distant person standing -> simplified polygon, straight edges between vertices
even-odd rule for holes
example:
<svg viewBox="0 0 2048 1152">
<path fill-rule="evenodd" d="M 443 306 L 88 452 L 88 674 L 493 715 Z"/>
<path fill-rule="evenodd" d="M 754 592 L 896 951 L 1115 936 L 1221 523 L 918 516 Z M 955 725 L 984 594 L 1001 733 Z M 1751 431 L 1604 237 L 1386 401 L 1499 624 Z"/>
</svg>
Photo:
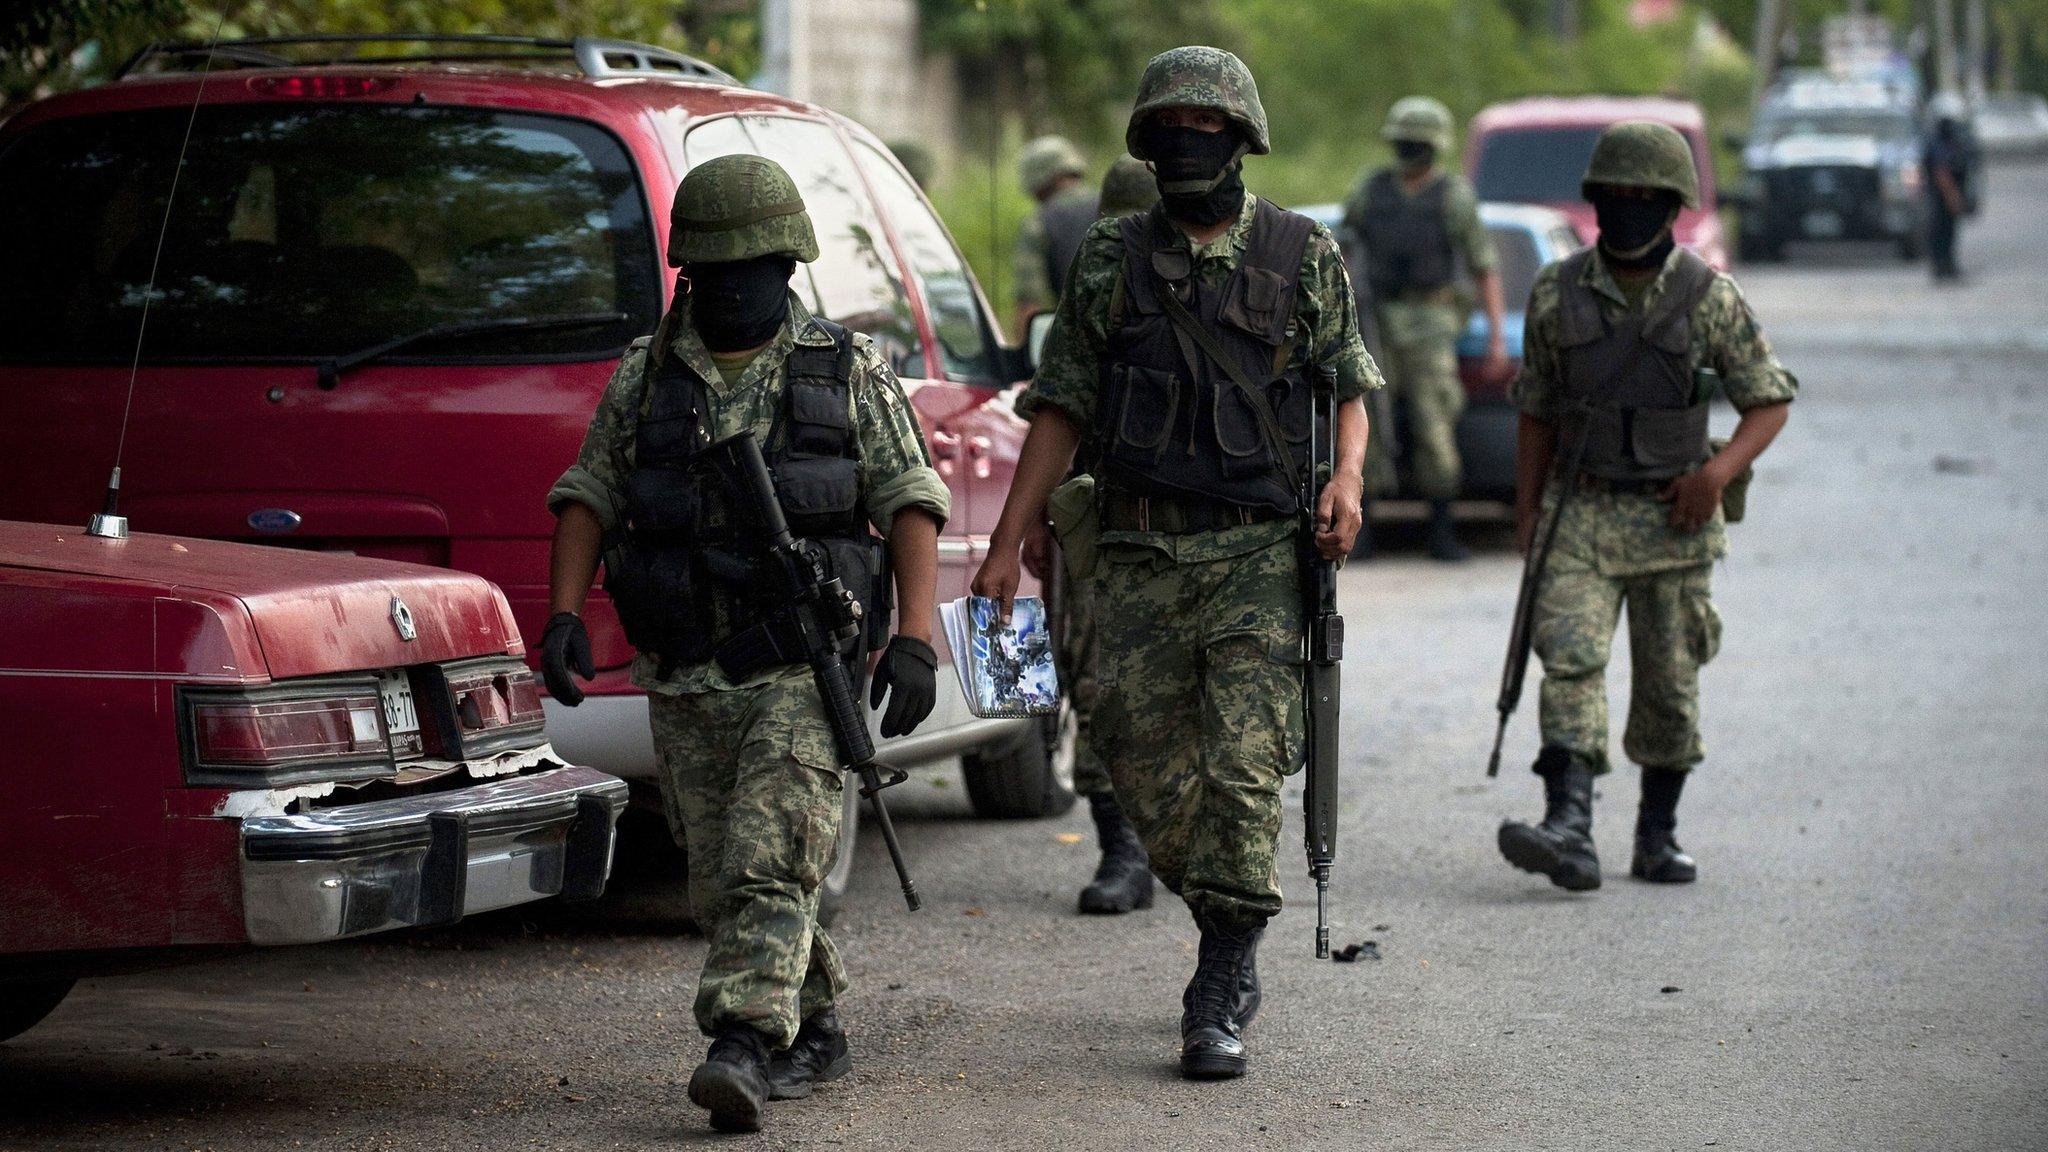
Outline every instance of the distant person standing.
<svg viewBox="0 0 2048 1152">
<path fill-rule="evenodd" d="M 1953 112 L 1944 110 L 1938 113 L 1924 149 L 1922 166 L 1928 197 L 1928 246 L 1933 277 L 1938 282 L 1953 282 L 1961 279 L 1955 253 L 1957 231 L 1961 218 L 1968 213 L 1964 188 L 1969 177 L 1966 145 L 1959 120 Z"/>
<path fill-rule="evenodd" d="M 1097 218 L 1098 197 L 1084 181 L 1086 165 L 1077 149 L 1063 137 L 1050 135 L 1033 139 L 1025 145 L 1018 159 L 1019 180 L 1038 208 L 1019 227 L 1013 260 L 1015 321 L 1019 334 L 1032 314 L 1053 309 L 1062 293 L 1065 277 L 1087 231 Z"/>
<path fill-rule="evenodd" d="M 1463 561 L 1469 554 L 1457 539 L 1450 506 L 1462 487 L 1462 464 L 1456 444 L 1456 426 L 1466 403 L 1457 369 L 1455 346 L 1468 314 L 1455 283 L 1455 259 L 1462 257 L 1480 295 L 1490 328 L 1486 362 L 1489 374 L 1504 375 L 1508 367 L 1503 325 L 1503 306 L 1492 244 L 1478 216 L 1476 193 L 1462 176 L 1438 166 L 1451 147 L 1452 115 L 1441 102 L 1425 96 L 1409 96 L 1394 103 L 1381 133 L 1393 146 L 1397 164 L 1372 172 L 1347 200 L 1341 229 L 1362 247 L 1381 343 L 1383 369 L 1395 403 L 1406 408 L 1414 486 L 1430 505 L 1429 551 L 1439 561 Z M 1375 436 L 1366 473 L 1383 489 L 1391 488 L 1392 464 L 1385 457 L 1387 437 Z"/>
</svg>

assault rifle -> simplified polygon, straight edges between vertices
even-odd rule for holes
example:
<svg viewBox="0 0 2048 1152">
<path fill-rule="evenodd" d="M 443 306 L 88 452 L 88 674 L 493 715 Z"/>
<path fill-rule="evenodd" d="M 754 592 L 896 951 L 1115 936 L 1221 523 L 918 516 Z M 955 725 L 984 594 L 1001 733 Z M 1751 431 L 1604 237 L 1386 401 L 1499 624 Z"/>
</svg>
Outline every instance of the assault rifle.
<svg viewBox="0 0 2048 1152">
<path fill-rule="evenodd" d="M 1330 956 L 1327 896 L 1336 851 L 1340 743 L 1339 730 L 1343 620 L 1337 609 L 1336 562 L 1323 558 L 1315 546 L 1318 485 L 1334 475 L 1336 434 L 1334 374 L 1323 370 L 1315 377 L 1314 410 L 1311 418 L 1308 467 L 1302 469 L 1300 559 L 1305 630 L 1304 700 L 1306 728 L 1306 759 L 1304 799 L 1304 829 L 1308 868 L 1317 888 L 1316 957 L 1320 959 Z"/>
<path fill-rule="evenodd" d="M 858 706 L 845 659 L 861 629 L 862 605 L 827 569 L 824 552 L 816 543 L 793 537 L 775 490 L 773 479 L 751 430 L 717 441 L 704 449 L 703 457 L 731 486 L 739 500 L 737 513 L 759 530 L 765 543 L 757 573 L 766 602 L 782 606 L 800 642 L 846 769 L 860 777 L 860 794 L 869 799 L 909 909 L 916 911 L 920 904 L 880 790 L 906 780 L 905 772 L 878 763 L 868 728 Z"/>
</svg>

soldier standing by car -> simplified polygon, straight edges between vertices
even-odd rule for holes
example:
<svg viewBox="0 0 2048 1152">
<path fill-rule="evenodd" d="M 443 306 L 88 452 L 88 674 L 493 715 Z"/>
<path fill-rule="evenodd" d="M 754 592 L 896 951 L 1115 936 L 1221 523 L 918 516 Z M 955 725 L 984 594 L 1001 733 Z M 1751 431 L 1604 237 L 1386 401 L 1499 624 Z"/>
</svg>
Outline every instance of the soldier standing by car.
<svg viewBox="0 0 2048 1152">
<path fill-rule="evenodd" d="M 1968 210 L 1965 188 L 1970 177 L 1962 127 L 1957 112 L 1942 107 L 1937 112 L 1923 152 L 1922 168 L 1928 201 L 1928 246 L 1932 276 L 1936 282 L 1954 282 L 1960 278 L 1955 249 L 1959 225 Z"/>
<path fill-rule="evenodd" d="M 811 221 L 794 183 L 778 164 L 756 155 L 726 155 L 692 168 L 675 195 L 668 260 L 681 268 L 673 306 L 650 340 L 635 341 L 605 390 L 578 457 L 547 496 L 557 519 L 542 667 L 551 695 L 573 707 L 584 695 L 570 675 L 593 676 L 588 638 L 579 615 L 602 552 L 607 586 L 636 650 L 632 680 L 647 691 L 661 790 L 672 832 L 687 851 L 691 899 L 709 943 L 694 1014 L 712 1046 L 690 1081 L 690 1096 L 721 1130 L 757 1130 L 765 1099 L 798 1097 L 851 1066 L 834 1007 L 848 984 L 836 950 L 817 920 L 820 884 L 833 859 L 842 811 L 842 760 L 808 667 L 776 640 L 779 606 L 762 603 L 747 558 L 754 546 L 721 488 L 691 461 L 709 443 L 750 430 L 763 446 L 791 527 L 826 553 L 832 571 L 867 608 L 867 645 L 885 636 L 888 613 L 882 550 L 869 525 L 886 535 L 901 623 L 874 673 L 873 705 L 890 694 L 882 735 L 907 734 L 932 710 L 937 662 L 931 644 L 937 532 L 950 510 L 946 487 L 925 456 L 922 435 L 901 386 L 872 342 L 810 312 L 788 286 L 796 264 L 819 255 Z"/>
<path fill-rule="evenodd" d="M 1049 527 L 1032 534 L 1023 546 L 1023 564 L 1034 576 L 1057 586 L 1055 604 L 1059 673 L 1075 717 L 1074 790 L 1089 803 L 1101 853 L 1095 873 L 1078 897 L 1078 911 L 1090 914 L 1118 914 L 1152 906 L 1154 895 L 1148 857 L 1135 829 L 1117 803 L 1110 775 L 1092 744 L 1092 718 L 1099 691 L 1096 675 L 1097 639 L 1093 582 L 1053 570 L 1057 560 Z M 1159 201 L 1158 189 L 1151 170 L 1131 156 L 1116 159 L 1104 177 L 1098 207 L 1100 218 L 1113 218 L 1143 212 Z"/>
<path fill-rule="evenodd" d="M 1066 274 L 1088 228 L 1097 217 L 1098 199 L 1085 183 L 1086 164 L 1074 146 L 1061 136 L 1051 135 L 1034 138 L 1023 147 L 1018 160 L 1019 181 L 1037 205 L 1019 226 L 1013 260 L 1015 317 L 1020 333 L 1032 314 L 1053 308 L 1061 294 Z"/>
<path fill-rule="evenodd" d="M 1364 177 L 1346 203 L 1342 228 L 1363 250 L 1391 399 L 1405 407 L 1415 489 L 1430 503 L 1428 550 L 1438 560 L 1457 563 L 1470 555 L 1457 538 L 1450 506 L 1461 490 L 1462 470 L 1455 434 L 1466 396 L 1457 369 L 1455 345 L 1469 312 L 1455 283 L 1456 260 L 1461 256 L 1480 297 L 1489 325 L 1485 370 L 1497 376 L 1508 372 L 1501 293 L 1493 247 L 1478 214 L 1476 193 L 1462 175 L 1438 167 L 1451 150 L 1453 117 L 1442 103 L 1427 96 L 1408 96 L 1392 105 L 1381 133 L 1393 146 L 1397 162 Z M 1392 462 L 1387 458 L 1385 429 L 1376 440 L 1367 474 L 1380 489 L 1391 489 Z"/>
<path fill-rule="evenodd" d="M 1534 647 L 1545 669 L 1539 701 L 1542 747 L 1533 769 L 1544 782 L 1547 812 L 1536 826 L 1510 820 L 1499 829 L 1499 848 L 1510 862 L 1572 891 L 1598 888 L 1601 879 L 1591 833 L 1594 778 L 1609 771 L 1605 671 L 1619 614 L 1626 608 L 1633 673 L 1623 750 L 1643 771 L 1631 875 L 1650 882 L 1695 880 L 1696 866 L 1674 839 L 1677 803 L 1691 770 L 1705 758 L 1699 730 L 1698 671 L 1718 650 L 1722 625 L 1710 598 L 1711 563 L 1726 554 L 1723 497 L 1784 426 L 1798 383 L 1778 362 L 1735 283 L 1672 240 L 1679 205 L 1695 206 L 1699 192 L 1691 152 L 1677 130 L 1645 120 L 1612 125 L 1599 136 L 1582 184 L 1600 226 L 1597 244 L 1541 271 L 1531 294 L 1523 368 L 1511 391 L 1520 408 L 1517 519 L 1523 552 L 1557 510 L 1564 486 L 1574 488 L 1543 556 L 1534 614 Z M 1730 442 L 1708 440 L 1708 405 L 1716 378 L 1741 417 Z M 1577 474 L 1564 472 L 1583 435 Z"/>
<path fill-rule="evenodd" d="M 1338 247 L 1327 229 L 1245 192 L 1241 158 L 1269 152 L 1267 121 L 1250 71 L 1230 52 L 1186 46 L 1156 56 L 1145 69 L 1125 138 L 1131 155 L 1151 163 L 1163 199 L 1155 210 L 1094 225 L 1074 265 L 1034 380 L 1017 405 L 1031 426 L 975 592 L 1009 603 L 1019 583 L 1019 546 L 1045 517 L 1047 501 L 1081 445 L 1098 488 L 1080 521 L 1093 514 L 1100 681 L 1093 740 L 1163 882 L 1186 901 L 1201 934 L 1196 972 L 1183 997 L 1181 1074 L 1196 1079 L 1239 1077 L 1247 1069 L 1242 1031 L 1260 1003 L 1254 952 L 1266 921 L 1281 909 L 1275 866 L 1283 778 L 1303 767 L 1303 607 L 1296 531 L 1301 477 L 1287 475 L 1310 439 L 1312 387 L 1334 391 L 1338 451 L 1334 474 L 1317 489 L 1315 549 L 1329 559 L 1348 553 L 1358 527 L 1367 420 L 1360 397 L 1381 380 L 1359 337 L 1351 290 Z M 1064 547 L 1076 537 L 1065 499 L 1057 529 Z"/>
</svg>

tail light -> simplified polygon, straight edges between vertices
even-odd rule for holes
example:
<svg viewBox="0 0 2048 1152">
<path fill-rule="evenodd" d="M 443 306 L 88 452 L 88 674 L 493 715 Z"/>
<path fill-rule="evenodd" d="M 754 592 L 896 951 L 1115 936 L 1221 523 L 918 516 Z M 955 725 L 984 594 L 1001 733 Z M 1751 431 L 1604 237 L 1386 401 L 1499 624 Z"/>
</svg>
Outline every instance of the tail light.
<svg viewBox="0 0 2048 1152">
<path fill-rule="evenodd" d="M 188 782 L 197 784 L 278 785 L 313 780 L 349 780 L 390 772 L 394 760 L 376 680 L 351 677 L 288 682 L 246 691 L 188 688 L 180 691 L 180 722 Z"/>
<path fill-rule="evenodd" d="M 537 746 L 542 740 L 543 719 L 540 694 L 532 673 L 520 659 L 494 657 L 417 669 L 420 697 L 438 737 L 438 753 L 442 758 L 468 760 L 515 748 Z"/>
</svg>

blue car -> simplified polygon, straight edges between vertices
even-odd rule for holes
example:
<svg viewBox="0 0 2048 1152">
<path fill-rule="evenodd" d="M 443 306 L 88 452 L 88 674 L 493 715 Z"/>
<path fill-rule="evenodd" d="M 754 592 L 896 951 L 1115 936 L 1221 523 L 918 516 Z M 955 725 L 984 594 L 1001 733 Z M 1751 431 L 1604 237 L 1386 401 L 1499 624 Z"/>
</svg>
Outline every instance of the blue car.
<svg viewBox="0 0 2048 1152">
<path fill-rule="evenodd" d="M 1458 442 L 1465 469 L 1464 497 L 1512 501 L 1514 495 L 1516 414 L 1505 393 L 1513 373 L 1490 379 L 1483 370 L 1488 333 L 1485 313 L 1475 308 L 1457 344 L 1460 375 L 1467 392 L 1467 408 L 1458 428 Z M 1521 356 L 1525 311 L 1531 287 L 1540 268 L 1580 248 L 1584 243 L 1566 216 L 1552 209 L 1533 205 L 1486 202 L 1478 209 L 1496 250 L 1504 304 L 1503 328 L 1509 358 L 1518 366 Z M 1337 231 L 1342 215 L 1341 204 L 1312 204 L 1296 209 Z M 1346 247 L 1354 282 L 1362 284 L 1363 252 Z M 1403 495 L 1409 495 L 1405 461 L 1396 461 Z M 1397 443 L 1403 417 L 1396 413 Z"/>
</svg>

